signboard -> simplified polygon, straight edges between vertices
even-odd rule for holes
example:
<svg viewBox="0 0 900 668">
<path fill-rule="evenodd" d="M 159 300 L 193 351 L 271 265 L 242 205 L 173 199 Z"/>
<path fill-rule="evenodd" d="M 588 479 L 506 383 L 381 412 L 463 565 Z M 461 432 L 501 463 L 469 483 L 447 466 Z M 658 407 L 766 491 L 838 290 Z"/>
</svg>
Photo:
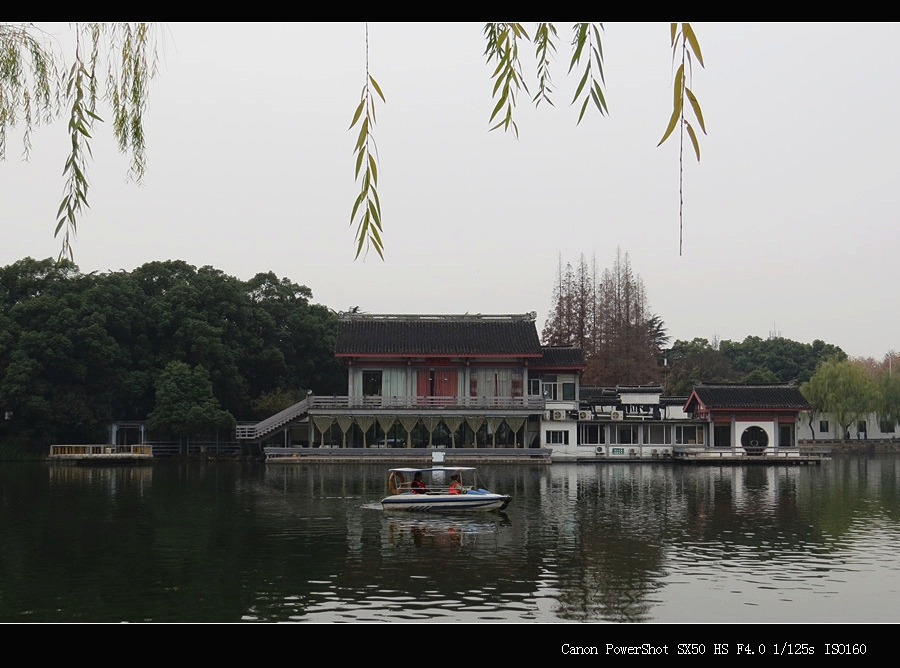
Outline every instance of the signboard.
<svg viewBox="0 0 900 668">
<path fill-rule="evenodd" d="M 625 449 L 623 448 L 619 448 L 615 447 L 611 449 L 611 454 L 616 455 L 624 455 L 625 453 Z"/>
</svg>

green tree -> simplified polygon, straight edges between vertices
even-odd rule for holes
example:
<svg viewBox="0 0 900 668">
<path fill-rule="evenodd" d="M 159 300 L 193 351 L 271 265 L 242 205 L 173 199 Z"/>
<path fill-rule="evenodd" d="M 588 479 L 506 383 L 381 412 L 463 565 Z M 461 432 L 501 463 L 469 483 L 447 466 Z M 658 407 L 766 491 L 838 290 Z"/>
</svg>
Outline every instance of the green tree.
<svg viewBox="0 0 900 668">
<path fill-rule="evenodd" d="M 195 435 L 212 433 L 221 430 L 230 431 L 236 424 L 235 418 L 229 412 L 222 410 L 218 401 L 213 395 L 212 384 L 207 371 L 199 365 L 192 368 L 184 362 L 169 362 L 156 381 L 156 405 L 147 420 L 147 425 L 151 430 L 168 433 L 183 439 Z"/>
<path fill-rule="evenodd" d="M 667 354 L 667 363 L 666 392 L 675 396 L 686 396 L 690 394 L 694 386 L 702 382 L 730 382 L 735 380 L 735 374 L 728 359 L 712 344 L 707 339 L 698 337 L 690 341 L 676 340 Z"/>
<path fill-rule="evenodd" d="M 157 406 L 156 382 L 170 362 L 207 369 L 213 395 L 224 410 L 243 419 L 258 416 L 253 404 L 280 389 L 301 399 L 308 389 L 320 394 L 334 394 L 345 388 L 346 370 L 332 355 L 337 326 L 337 315 L 322 305 L 311 303 L 311 290 L 268 272 L 244 282 L 209 266 L 198 269 L 182 261 L 148 263 L 135 270 L 83 275 L 68 261 L 24 259 L 0 270 L 0 443 L 17 442 L 43 447 L 50 443 L 104 442 L 110 420 L 144 420 Z"/>
<path fill-rule="evenodd" d="M 834 419 L 840 429 L 839 437 L 850 433 L 852 424 L 865 417 L 877 407 L 877 393 L 873 382 L 863 365 L 847 360 L 833 358 L 819 364 L 812 378 L 800 386 L 800 390 L 812 407 L 810 414 L 810 427 L 814 415 L 829 415 Z"/>
<path fill-rule="evenodd" d="M 795 382 L 802 383 L 810 379 L 821 361 L 834 357 L 846 360 L 846 354 L 838 347 L 816 339 L 811 345 L 780 337 L 772 337 L 765 339 L 755 336 L 748 336 L 742 342 L 722 341 L 720 345 L 720 351 L 728 360 L 737 375 L 737 379 L 743 382 L 754 382 L 748 378 L 751 373 L 757 378 L 768 378 L 764 382 Z"/>
</svg>

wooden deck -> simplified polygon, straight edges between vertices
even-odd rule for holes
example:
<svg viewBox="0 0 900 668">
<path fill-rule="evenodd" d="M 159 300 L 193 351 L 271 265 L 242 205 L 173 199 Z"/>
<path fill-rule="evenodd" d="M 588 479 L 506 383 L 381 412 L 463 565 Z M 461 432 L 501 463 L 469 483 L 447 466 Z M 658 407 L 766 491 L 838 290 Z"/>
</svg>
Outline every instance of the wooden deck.
<svg viewBox="0 0 900 668">
<path fill-rule="evenodd" d="M 829 448 L 767 448 L 758 454 L 749 454 L 741 448 L 736 448 L 675 446 L 673 450 L 672 461 L 677 463 L 692 464 L 732 465 L 753 464 L 806 465 L 819 465 L 824 461 L 828 461 Z"/>
<path fill-rule="evenodd" d="M 434 454 L 443 455 L 443 464 L 484 463 L 550 463 L 550 449 L 538 448 L 353 448 L 301 448 L 265 447 L 266 463 L 277 464 L 295 464 L 329 462 L 399 462 L 421 464 L 431 464 L 434 460 Z"/>
</svg>

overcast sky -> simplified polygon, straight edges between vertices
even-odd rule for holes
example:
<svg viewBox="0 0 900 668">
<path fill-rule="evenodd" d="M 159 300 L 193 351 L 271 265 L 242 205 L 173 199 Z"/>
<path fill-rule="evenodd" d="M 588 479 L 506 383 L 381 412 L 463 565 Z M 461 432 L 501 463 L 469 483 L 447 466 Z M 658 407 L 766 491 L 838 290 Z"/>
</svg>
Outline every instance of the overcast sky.
<svg viewBox="0 0 900 668">
<path fill-rule="evenodd" d="M 900 347 L 898 220 L 900 213 L 900 26 L 896 24 L 694 24 L 707 67 L 695 69 L 692 87 L 701 104 L 709 134 L 701 139 L 702 163 L 687 155 L 684 177 L 684 253 L 679 255 L 678 142 L 656 147 L 671 114 L 672 72 L 667 23 L 605 24 L 604 47 L 609 117 L 591 113 L 576 127 L 578 109 L 568 105 L 578 78 L 566 75 L 572 24 L 559 24 L 555 106 L 533 107 L 522 93 L 516 113 L 520 134 L 490 132 L 491 72 L 484 62 L 481 24 L 369 24 L 369 66 L 385 94 L 374 133 L 378 146 L 386 260 L 373 253 L 355 262 L 350 213 L 357 192 L 352 155 L 356 133 L 348 130 L 365 75 L 365 24 L 166 24 L 146 118 L 149 164 L 143 187 L 127 182 L 127 160 L 116 152 L 109 126 L 96 132 L 89 201 L 73 249 L 82 272 L 131 269 L 153 260 L 180 259 L 245 279 L 266 270 L 312 288 L 315 301 L 341 312 L 355 306 L 372 313 L 537 313 L 540 331 L 549 309 L 558 263 L 595 258 L 600 269 L 611 265 L 619 247 L 645 282 L 651 310 L 663 318 L 672 339 L 738 339 L 775 333 L 801 342 L 824 339 L 854 356 L 881 356 Z M 57 257 L 61 243 L 52 235 L 67 147 L 63 122 L 35 133 L 30 162 L 19 161 L 20 136 L 13 132 L 0 171 L 1 265 L 30 257 Z M 534 84 L 533 49 L 522 54 L 527 79 Z"/>
</svg>

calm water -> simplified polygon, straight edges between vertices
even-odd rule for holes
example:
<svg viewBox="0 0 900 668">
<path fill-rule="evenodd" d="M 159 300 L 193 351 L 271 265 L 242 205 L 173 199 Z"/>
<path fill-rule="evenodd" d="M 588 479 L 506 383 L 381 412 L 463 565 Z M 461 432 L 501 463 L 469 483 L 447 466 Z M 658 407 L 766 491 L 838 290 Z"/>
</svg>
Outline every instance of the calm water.
<svg viewBox="0 0 900 668">
<path fill-rule="evenodd" d="M 5 622 L 373 622 L 900 622 L 900 456 L 839 456 L 819 467 L 689 467 L 658 464 L 496 465 L 479 468 L 487 487 L 514 496 L 507 512 L 453 517 L 386 515 L 377 503 L 386 491 L 386 465 L 158 464 L 128 467 L 82 467 L 0 462 L 0 621 Z"/>
</svg>

